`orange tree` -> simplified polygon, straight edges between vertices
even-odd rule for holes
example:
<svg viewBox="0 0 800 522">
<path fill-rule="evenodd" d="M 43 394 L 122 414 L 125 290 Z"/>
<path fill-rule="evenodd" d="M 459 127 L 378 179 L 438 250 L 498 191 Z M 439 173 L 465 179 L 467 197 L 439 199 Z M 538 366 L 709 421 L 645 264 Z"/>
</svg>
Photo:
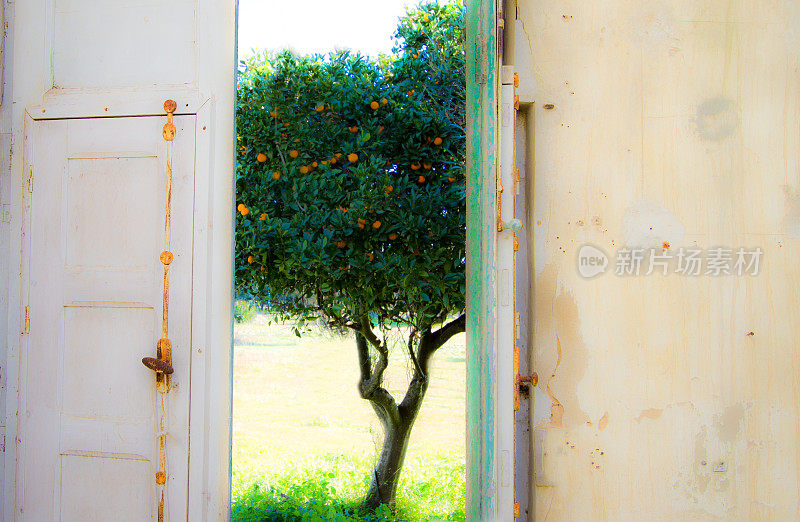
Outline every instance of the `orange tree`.
<svg viewBox="0 0 800 522">
<path fill-rule="evenodd" d="M 286 52 L 269 59 L 255 59 L 245 64 L 238 88 L 237 123 L 238 134 L 236 262 L 236 290 L 262 300 L 282 319 L 296 319 L 298 336 L 308 321 L 321 319 L 330 327 L 354 332 L 360 373 L 358 393 L 371 403 L 384 428 L 384 441 L 363 506 L 370 508 L 393 503 L 409 437 L 429 383 L 429 359 L 449 338 L 465 329 L 465 137 L 464 124 L 465 104 L 463 8 L 456 0 L 451 4 L 423 3 L 399 20 L 394 54 L 375 60 L 347 53 L 298 58 Z M 383 379 L 389 360 L 388 326 L 403 327 L 412 375 L 404 396 L 399 401 L 384 388 Z"/>
</svg>

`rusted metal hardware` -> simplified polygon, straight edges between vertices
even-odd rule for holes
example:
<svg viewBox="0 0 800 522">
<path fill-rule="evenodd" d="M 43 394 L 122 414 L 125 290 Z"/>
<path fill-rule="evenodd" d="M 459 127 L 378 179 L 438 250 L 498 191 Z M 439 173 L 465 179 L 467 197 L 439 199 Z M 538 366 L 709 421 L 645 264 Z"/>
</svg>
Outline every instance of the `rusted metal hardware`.
<svg viewBox="0 0 800 522">
<path fill-rule="evenodd" d="M 527 376 L 517 375 L 517 384 L 520 390 L 521 391 L 528 392 L 530 387 L 538 385 L 538 375 L 536 372 L 532 372 L 531 375 Z"/>
<path fill-rule="evenodd" d="M 164 522 L 165 496 L 165 486 L 167 481 L 166 464 L 166 416 L 166 396 L 170 389 L 170 377 L 174 372 L 172 356 L 172 344 L 168 337 L 169 281 L 169 268 L 175 258 L 170 250 L 172 177 L 172 166 L 171 145 L 177 133 L 173 117 L 178 104 L 173 100 L 165 100 L 163 107 L 168 120 L 162 129 L 162 136 L 166 143 L 166 196 L 164 230 L 164 249 L 159 256 L 159 260 L 163 266 L 162 334 L 156 345 L 156 357 L 144 357 L 142 361 L 143 365 L 154 372 L 156 377 L 156 388 L 159 397 L 160 409 L 158 439 L 159 468 L 155 475 L 155 481 L 158 487 L 157 522 Z"/>
<path fill-rule="evenodd" d="M 169 375 L 173 373 L 174 371 L 173 367 L 165 361 L 157 358 L 149 357 L 143 357 L 142 360 L 143 365 L 149 369 L 155 372 Z"/>
</svg>

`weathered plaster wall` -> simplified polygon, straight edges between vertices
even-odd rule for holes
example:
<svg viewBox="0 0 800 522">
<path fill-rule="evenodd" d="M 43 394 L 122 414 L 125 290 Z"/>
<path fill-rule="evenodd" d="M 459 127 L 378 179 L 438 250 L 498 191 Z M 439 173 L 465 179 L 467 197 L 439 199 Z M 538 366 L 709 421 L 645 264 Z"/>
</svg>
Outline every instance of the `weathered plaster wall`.
<svg viewBox="0 0 800 522">
<path fill-rule="evenodd" d="M 533 252 L 531 284 L 534 297 L 529 319 L 533 325 L 531 366 L 541 376 L 535 396 L 532 491 L 536 520 L 797 520 L 800 479 L 800 361 L 798 345 L 800 317 L 800 3 L 777 0 L 575 1 L 519 0 L 516 39 L 522 101 L 534 102 L 528 116 L 533 135 L 527 151 L 534 198 L 527 220 Z M 681 248 L 762 248 L 762 268 L 758 276 L 691 276 L 651 274 L 625 277 L 614 274 L 617 249 L 648 246 L 675 256 Z M 607 272 L 592 279 L 582 279 L 577 270 L 578 249 L 585 244 L 595 245 L 611 258 Z"/>
</svg>

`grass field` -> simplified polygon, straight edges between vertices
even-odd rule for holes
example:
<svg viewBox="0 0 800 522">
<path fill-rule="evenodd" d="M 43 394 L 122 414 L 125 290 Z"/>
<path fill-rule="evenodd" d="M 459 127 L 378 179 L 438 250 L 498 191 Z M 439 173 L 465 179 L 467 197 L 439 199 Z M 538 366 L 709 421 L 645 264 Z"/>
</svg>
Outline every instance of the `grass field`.
<svg viewBox="0 0 800 522">
<path fill-rule="evenodd" d="M 380 447 L 381 428 L 369 404 L 358 396 L 356 385 L 358 374 L 354 339 L 321 330 L 297 339 L 288 325 L 269 325 L 267 316 L 259 315 L 235 327 L 233 452 L 233 521 L 288 520 L 366 520 L 349 514 L 367 489 L 372 465 Z M 415 426 L 408 452 L 395 513 L 382 512 L 369 520 L 464 520 L 465 390 L 464 334 L 452 339 L 432 360 L 431 385 Z M 398 398 L 408 381 L 407 358 L 398 333 L 387 375 L 387 388 Z"/>
</svg>

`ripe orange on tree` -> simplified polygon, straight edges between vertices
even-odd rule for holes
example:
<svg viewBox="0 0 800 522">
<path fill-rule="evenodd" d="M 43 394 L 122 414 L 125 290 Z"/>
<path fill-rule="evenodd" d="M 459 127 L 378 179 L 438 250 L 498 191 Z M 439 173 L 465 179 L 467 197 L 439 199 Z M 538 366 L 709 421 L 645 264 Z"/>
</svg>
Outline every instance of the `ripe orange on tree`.
<svg viewBox="0 0 800 522">
<path fill-rule="evenodd" d="M 388 99 L 384 97 L 384 98 L 381 99 L 381 104 L 385 106 L 386 105 L 388 104 Z"/>
<path fill-rule="evenodd" d="M 263 153 L 258 153 L 256 158 L 257 160 L 257 162 L 262 163 L 266 162 L 267 158 L 267 156 Z"/>
<path fill-rule="evenodd" d="M 242 216 L 247 216 L 250 212 L 248 208 L 245 205 L 241 204 L 239 210 Z"/>
<path fill-rule="evenodd" d="M 377 110 L 380 106 L 380 104 L 376 101 L 372 101 L 370 104 L 370 108 L 374 110 Z"/>
<path fill-rule="evenodd" d="M 424 183 L 426 180 L 425 176 L 421 175 L 418 178 L 418 183 Z"/>
<path fill-rule="evenodd" d="M 411 165 L 411 169 L 417 171 L 415 170 L 419 170 L 421 167 L 420 163 L 416 162 L 418 163 L 412 163 Z"/>
<path fill-rule="evenodd" d="M 385 187 L 385 193 L 388 194 L 389 194 L 394 190 L 392 185 L 388 185 L 390 186 Z"/>
<path fill-rule="evenodd" d="M 290 151 L 289 156 L 292 158 L 297 158 L 299 155 L 299 151 L 295 150 L 291 150 L 293 151 Z"/>
<path fill-rule="evenodd" d="M 354 163 L 358 161 L 359 157 L 356 153 L 350 153 L 347 158 L 349 162 Z"/>
<path fill-rule="evenodd" d="M 430 163 L 424 163 L 423 165 L 425 169 L 430 169 L 432 168 L 432 164 Z"/>
<path fill-rule="evenodd" d="M 320 112 L 319 113 L 323 112 L 325 108 L 324 105 L 320 105 L 315 107 L 316 112 Z"/>
<path fill-rule="evenodd" d="M 376 230 L 380 228 L 382 223 L 380 222 L 382 221 L 376 221 L 372 224 L 372 228 Z"/>
<path fill-rule="evenodd" d="M 397 239 L 397 234 L 393 232 L 388 237 L 389 239 L 393 241 Z"/>
<path fill-rule="evenodd" d="M 266 220 L 267 216 L 267 214 L 266 213 L 262 213 L 259 217 L 259 220 L 262 221 Z"/>
<path fill-rule="evenodd" d="M 357 126 L 353 126 L 349 128 L 349 130 L 351 133 L 355 133 L 358 132 L 358 128 Z"/>
<path fill-rule="evenodd" d="M 442 144 L 443 141 L 441 137 L 436 137 L 433 141 L 434 145 L 438 146 Z"/>
<path fill-rule="evenodd" d="M 255 260 L 255 257 L 253 255 L 249 255 L 247 259 L 248 264 L 252 264 Z"/>
<path fill-rule="evenodd" d="M 374 255 L 372 253 L 368 253 L 367 252 L 366 257 L 369 262 L 372 262 L 374 258 Z"/>
<path fill-rule="evenodd" d="M 346 246 L 346 241 L 342 240 L 340 240 L 336 242 L 336 246 L 339 248 L 345 248 Z"/>
<path fill-rule="evenodd" d="M 309 172 L 309 168 L 306 166 L 301 166 L 299 170 L 300 173 L 302 174 L 306 174 Z"/>
<path fill-rule="evenodd" d="M 272 179 L 278 181 L 280 177 L 280 173 L 276 171 L 277 172 L 273 172 L 272 177 Z"/>
</svg>

